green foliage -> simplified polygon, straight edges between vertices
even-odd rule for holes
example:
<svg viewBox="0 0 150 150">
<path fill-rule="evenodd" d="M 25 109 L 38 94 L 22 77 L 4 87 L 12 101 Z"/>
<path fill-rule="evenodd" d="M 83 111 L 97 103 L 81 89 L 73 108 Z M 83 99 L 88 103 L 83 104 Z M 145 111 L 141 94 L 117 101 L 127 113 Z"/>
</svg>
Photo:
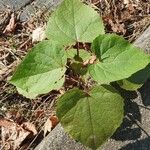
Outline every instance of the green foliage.
<svg viewBox="0 0 150 150">
<path fill-rule="evenodd" d="M 67 58 L 72 59 L 70 60 L 71 62 L 70 66 L 71 68 L 74 72 L 83 76 L 86 75 L 88 70 L 84 67 L 83 69 L 83 64 L 86 60 L 90 59 L 91 55 L 90 53 L 82 49 L 80 49 L 80 55 L 78 58 L 77 55 L 76 49 L 71 49 L 67 51 Z"/>
<path fill-rule="evenodd" d="M 69 58 L 73 61 L 76 61 L 83 62 L 89 59 L 91 55 L 90 53 L 82 49 L 80 49 L 80 55 L 77 61 L 76 56 L 77 54 L 76 49 L 70 49 L 66 52 L 67 54 L 67 58 Z"/>
<path fill-rule="evenodd" d="M 75 139 L 79 141 L 85 145 L 91 147 L 89 148 L 95 149 L 99 147 L 106 140 L 111 136 L 120 125 L 122 122 L 124 112 L 123 108 L 124 104 L 123 103 L 123 99 L 118 93 L 115 89 L 110 86 L 106 86 L 104 87 L 100 86 L 96 86 L 96 87 L 87 92 L 88 91 L 85 92 L 76 88 L 73 89 L 68 91 L 59 99 L 57 107 L 57 115 L 66 131 Z"/>
<path fill-rule="evenodd" d="M 116 81 L 121 87 L 127 90 L 134 90 L 142 86 L 150 76 L 150 56 L 141 51 L 140 49 L 135 47 L 126 40 L 121 37 L 114 34 L 104 34 L 104 28 L 102 20 L 97 12 L 90 7 L 80 2 L 80 0 L 64 0 L 57 10 L 53 13 L 48 22 L 46 33 L 48 40 L 41 42 L 33 47 L 18 67 L 10 82 L 17 87 L 19 93 L 29 98 L 34 98 L 41 94 L 45 94 L 53 90 L 58 90 L 62 87 L 66 80 L 65 76 L 78 80 L 78 88 L 74 88 L 68 91 L 59 99 L 57 107 L 57 114 L 63 127 L 72 137 L 90 148 L 95 149 L 104 143 L 112 135 L 122 122 L 124 109 L 123 111 L 123 99 L 115 89 L 108 84 Z M 86 47 L 79 48 L 81 43 Z M 87 50 L 87 48 L 91 43 L 92 47 Z"/>
<path fill-rule="evenodd" d="M 47 93 L 52 90 L 54 89 L 58 89 L 63 85 L 64 81 L 64 74 L 66 70 L 65 65 L 67 61 L 67 59 L 64 51 L 62 46 L 50 41 L 43 41 L 32 48 L 32 49 L 18 67 L 17 70 L 11 80 L 10 83 L 14 84 L 17 88 L 20 93 L 25 96 L 29 98 L 35 98 L 37 95 Z"/>
<path fill-rule="evenodd" d="M 120 86 L 122 88 L 126 90 L 128 90 L 133 91 L 138 89 L 149 79 L 150 75 L 150 64 L 148 64 L 145 68 L 135 73 L 130 77 L 127 79 L 123 79 L 125 80 L 118 81 L 118 83 Z"/>
<path fill-rule="evenodd" d="M 150 56 L 141 51 L 140 49 L 135 47 L 126 40 L 114 34 L 104 34 L 106 35 L 101 35 L 96 38 L 93 42 L 92 47 L 92 51 L 94 52 L 98 59 L 97 63 L 91 65 L 89 68 L 90 75 L 94 78 L 93 79 L 101 83 L 106 83 L 115 81 L 127 78 L 131 76 L 134 73 L 146 67 L 150 61 Z"/>
<path fill-rule="evenodd" d="M 104 28 L 102 20 L 96 12 L 96 11 L 80 2 L 80 0 L 64 0 L 57 10 L 53 13 L 48 22 L 48 24 L 46 32 L 48 38 L 53 40 L 58 41 L 63 44 L 66 45 L 72 44 L 76 42 L 91 42 L 95 39 L 94 38 L 100 34 L 104 34 Z"/>
</svg>

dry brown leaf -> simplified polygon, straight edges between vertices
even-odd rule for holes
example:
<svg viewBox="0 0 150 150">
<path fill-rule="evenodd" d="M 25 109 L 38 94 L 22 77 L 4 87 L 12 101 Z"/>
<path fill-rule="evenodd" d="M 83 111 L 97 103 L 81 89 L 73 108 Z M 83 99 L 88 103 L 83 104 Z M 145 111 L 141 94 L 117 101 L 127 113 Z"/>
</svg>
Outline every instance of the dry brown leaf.
<svg viewBox="0 0 150 150">
<path fill-rule="evenodd" d="M 119 32 L 117 33 L 121 33 L 125 34 L 126 30 L 123 28 L 125 27 L 123 23 L 119 23 L 119 21 L 117 21 L 117 18 L 115 23 L 110 19 L 109 18 L 108 22 L 111 26 L 112 31 L 116 33 Z"/>
<path fill-rule="evenodd" d="M 2 142 L 4 146 L 5 149 L 9 149 L 14 150 L 18 148 L 21 144 L 28 136 L 32 134 L 32 136 L 37 134 L 37 131 L 35 127 L 32 123 L 28 122 L 24 122 L 22 125 L 18 125 L 18 124 L 9 119 L 1 118 L 3 119 L 0 119 L 1 134 Z"/>
<path fill-rule="evenodd" d="M 52 128 L 52 123 L 50 119 L 48 118 L 44 125 L 44 138 L 46 136 L 47 132 L 51 132 Z"/>
<path fill-rule="evenodd" d="M 3 127 L 8 128 L 12 126 L 14 126 L 14 122 L 10 120 L 2 118 L 0 120 L 0 127 Z"/>
<path fill-rule="evenodd" d="M 16 23 L 15 14 L 13 12 L 11 15 L 11 20 L 10 18 L 9 24 L 8 24 L 3 32 L 5 34 L 6 33 L 10 33 L 14 31 L 16 27 Z"/>
<path fill-rule="evenodd" d="M 46 123 L 44 125 L 44 136 L 46 136 L 47 132 L 51 132 L 51 131 L 58 123 L 59 122 L 57 117 L 55 116 L 51 116 L 51 117 L 47 119 Z"/>
<path fill-rule="evenodd" d="M 84 62 L 83 61 L 83 66 L 87 66 L 89 64 L 93 64 L 96 60 L 96 56 L 91 56 L 89 59 Z"/>
<path fill-rule="evenodd" d="M 62 87 L 59 91 L 62 96 L 65 92 L 65 89 Z"/>
<path fill-rule="evenodd" d="M 32 38 L 32 42 L 35 43 L 33 42 L 38 42 L 44 40 L 46 37 L 44 29 L 44 27 L 40 27 L 36 28 L 34 31 L 33 29 Z"/>
<path fill-rule="evenodd" d="M 125 0 L 122 2 L 126 5 L 128 5 L 130 3 L 129 0 Z"/>
<path fill-rule="evenodd" d="M 1 120 L 0 118 L 1 134 L 2 142 L 4 146 L 4 148 L 5 148 L 13 150 L 17 149 L 20 145 L 30 133 L 30 132 L 24 129 L 20 126 L 14 122 L 10 120 L 2 118 Z"/>
<path fill-rule="evenodd" d="M 14 142 L 14 149 L 18 148 L 21 144 L 30 134 L 30 132 L 25 130 L 24 129 L 20 127 L 21 128 L 16 129 L 19 131 L 15 133 L 17 133 L 16 137 L 15 139 L 15 135 L 13 140 Z"/>
<path fill-rule="evenodd" d="M 35 118 L 41 118 L 44 114 L 45 113 L 44 110 L 37 110 L 37 112 L 36 110 L 34 114 Z"/>
<path fill-rule="evenodd" d="M 22 127 L 22 128 L 32 133 L 34 134 L 32 135 L 36 135 L 37 133 L 37 131 L 35 125 L 29 122 L 25 122 L 21 125 Z"/>
<path fill-rule="evenodd" d="M 135 9 L 133 5 L 131 4 L 128 5 L 128 10 L 130 13 L 131 14 L 135 12 Z"/>
<path fill-rule="evenodd" d="M 6 118 L 9 119 L 10 119 L 17 123 L 17 124 L 21 124 L 24 120 L 24 119 L 21 115 L 19 111 L 15 110 L 11 110 L 6 113 Z"/>
<path fill-rule="evenodd" d="M 50 119 L 52 123 L 52 128 L 53 128 L 57 125 L 59 121 L 57 117 L 55 116 L 51 116 Z"/>
</svg>

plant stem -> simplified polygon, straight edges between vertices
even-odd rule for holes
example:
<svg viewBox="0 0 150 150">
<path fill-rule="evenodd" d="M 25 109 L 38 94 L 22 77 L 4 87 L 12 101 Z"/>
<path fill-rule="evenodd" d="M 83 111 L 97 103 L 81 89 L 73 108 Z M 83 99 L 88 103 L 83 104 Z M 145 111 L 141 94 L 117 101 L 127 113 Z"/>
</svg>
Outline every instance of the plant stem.
<svg viewBox="0 0 150 150">
<path fill-rule="evenodd" d="M 79 59 L 79 42 L 77 42 L 77 56 Z"/>
</svg>

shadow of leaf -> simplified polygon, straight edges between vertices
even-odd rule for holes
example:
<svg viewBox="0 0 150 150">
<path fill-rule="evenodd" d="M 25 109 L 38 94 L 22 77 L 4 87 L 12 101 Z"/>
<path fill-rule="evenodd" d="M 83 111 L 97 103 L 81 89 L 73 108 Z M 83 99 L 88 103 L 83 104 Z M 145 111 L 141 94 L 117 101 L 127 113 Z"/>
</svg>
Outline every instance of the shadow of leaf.
<svg viewBox="0 0 150 150">
<path fill-rule="evenodd" d="M 139 92 L 140 92 L 143 103 L 145 106 L 149 106 L 150 104 L 150 80 L 144 84 L 139 90 Z"/>
<path fill-rule="evenodd" d="M 136 121 L 141 122 L 141 115 L 139 107 L 136 102 L 132 101 L 132 100 L 137 98 L 138 96 L 136 92 L 132 91 L 127 91 L 123 89 L 122 89 L 116 84 L 112 85 L 119 91 L 121 95 L 124 99 L 125 105 L 124 110 L 125 108 L 125 116 L 123 120 L 123 122 L 112 137 L 114 139 L 118 141 L 135 140 L 139 138 L 140 138 L 141 134 L 142 133 L 140 128 L 139 127 L 135 125 Z"/>
<path fill-rule="evenodd" d="M 118 150 L 150 150 L 150 137 L 149 137 L 147 138 L 146 138 L 142 140 L 137 140 L 136 142 L 129 144 L 125 146 Z"/>
</svg>

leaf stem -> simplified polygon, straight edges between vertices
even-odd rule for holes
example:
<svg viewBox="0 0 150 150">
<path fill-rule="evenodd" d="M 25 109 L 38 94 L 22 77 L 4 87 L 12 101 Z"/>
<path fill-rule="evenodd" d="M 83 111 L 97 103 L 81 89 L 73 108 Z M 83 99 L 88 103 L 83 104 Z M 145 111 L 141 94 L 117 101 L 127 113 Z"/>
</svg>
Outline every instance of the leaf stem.
<svg viewBox="0 0 150 150">
<path fill-rule="evenodd" d="M 79 59 L 79 42 L 77 42 L 77 56 Z"/>
</svg>

